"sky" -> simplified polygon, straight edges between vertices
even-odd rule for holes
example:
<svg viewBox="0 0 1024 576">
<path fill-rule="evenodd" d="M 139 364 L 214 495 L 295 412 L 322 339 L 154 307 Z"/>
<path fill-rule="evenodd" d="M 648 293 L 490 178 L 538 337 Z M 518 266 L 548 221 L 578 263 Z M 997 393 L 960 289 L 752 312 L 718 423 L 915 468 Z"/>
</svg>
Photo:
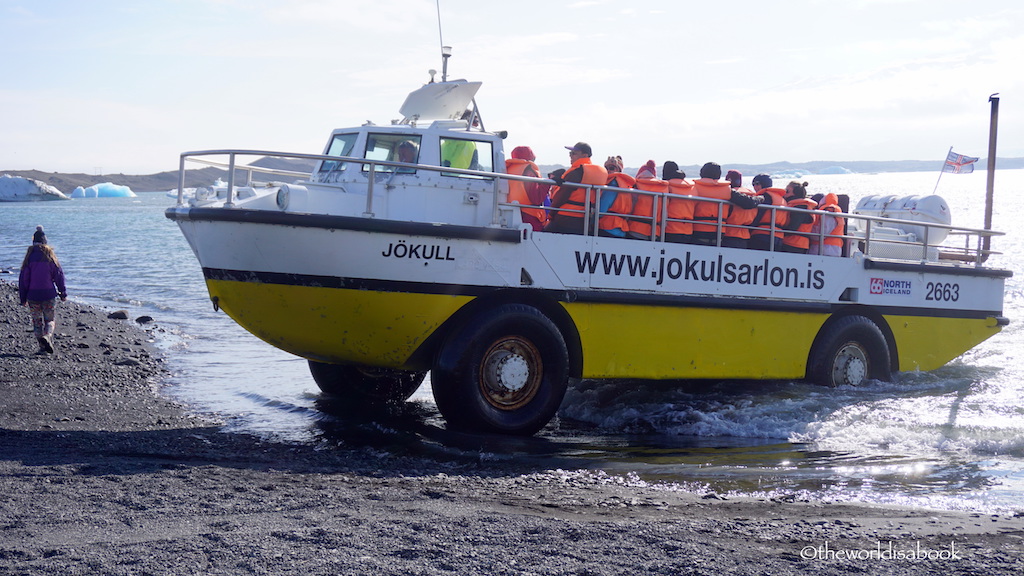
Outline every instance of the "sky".
<svg viewBox="0 0 1024 576">
<path fill-rule="evenodd" d="M 428 69 L 441 70 L 440 45 L 452 45 L 448 76 L 484 82 L 476 98 L 486 129 L 509 131 L 505 146 L 531 145 L 541 164 L 569 163 L 564 146 L 586 140 L 598 158 L 622 154 L 627 167 L 673 159 L 681 164 L 875 160 L 943 160 L 950 147 L 962 154 L 987 157 L 991 93 L 1000 95 L 998 157 L 1024 157 L 1024 3 L 1017 0 L 775 0 L 684 0 L 484 2 L 477 0 L 0 0 L 0 170 L 36 170 L 93 174 L 146 174 L 177 169 L 180 152 L 232 148 L 321 153 L 332 129 L 394 120 L 407 94 L 429 80 Z"/>
</svg>

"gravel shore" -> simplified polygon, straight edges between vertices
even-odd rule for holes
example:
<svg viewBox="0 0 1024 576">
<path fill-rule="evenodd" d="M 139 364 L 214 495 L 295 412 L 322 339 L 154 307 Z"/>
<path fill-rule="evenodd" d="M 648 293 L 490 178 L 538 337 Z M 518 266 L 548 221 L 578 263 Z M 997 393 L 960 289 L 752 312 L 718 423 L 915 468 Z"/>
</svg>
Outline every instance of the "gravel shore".
<svg viewBox="0 0 1024 576">
<path fill-rule="evenodd" d="M 18 306 L 16 289 L 0 283 L 0 574 L 420 574 L 424 575 L 799 574 L 1024 574 L 1024 514 L 998 516 L 876 506 L 823 504 L 789 499 L 725 498 L 584 471 L 543 470 L 520 463 L 450 458 L 363 447 L 291 444 L 223 431 L 214 421 L 192 413 L 158 394 L 165 370 L 143 326 L 70 301 L 59 305 L 55 355 L 36 355 L 27 309 Z"/>
</svg>

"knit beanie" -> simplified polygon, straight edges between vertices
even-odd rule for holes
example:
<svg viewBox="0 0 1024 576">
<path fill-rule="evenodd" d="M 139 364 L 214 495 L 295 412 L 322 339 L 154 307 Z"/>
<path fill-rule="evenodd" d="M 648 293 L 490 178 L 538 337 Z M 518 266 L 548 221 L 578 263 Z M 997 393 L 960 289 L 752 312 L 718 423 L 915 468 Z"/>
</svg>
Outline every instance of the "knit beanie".
<svg viewBox="0 0 1024 576">
<path fill-rule="evenodd" d="M 623 161 L 621 156 L 609 156 L 605 162 L 604 167 L 610 172 L 622 172 L 624 165 Z"/>
<path fill-rule="evenodd" d="M 47 244 L 46 236 L 41 225 L 38 225 L 33 236 L 33 244 L 40 244 L 44 245 Z"/>
<path fill-rule="evenodd" d="M 656 166 L 654 160 L 648 160 L 638 171 L 636 177 L 638 179 L 652 179 L 656 178 Z"/>
<path fill-rule="evenodd" d="M 534 161 L 536 158 L 534 153 L 529 146 L 517 146 L 512 150 L 511 157 L 514 159 L 520 159 L 530 161 Z"/>
</svg>

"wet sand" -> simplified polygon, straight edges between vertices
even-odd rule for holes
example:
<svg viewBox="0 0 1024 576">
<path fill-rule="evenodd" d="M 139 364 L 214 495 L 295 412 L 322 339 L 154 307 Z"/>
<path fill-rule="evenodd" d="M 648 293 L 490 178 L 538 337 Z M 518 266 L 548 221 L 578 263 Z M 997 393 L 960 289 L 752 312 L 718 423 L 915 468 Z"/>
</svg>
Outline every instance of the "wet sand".
<svg viewBox="0 0 1024 576">
<path fill-rule="evenodd" d="M 825 504 L 792 499 L 729 498 L 584 471 L 543 469 L 534 463 L 432 455 L 346 444 L 291 444 L 226 432 L 210 417 L 191 412 L 158 393 L 166 370 L 150 342 L 160 320 L 142 329 L 132 320 L 107 319 L 107 312 L 68 302 L 58 306 L 57 355 L 36 355 L 27 309 L 20 307 L 12 285 L 0 282 L 0 574 L 675 574 L 1024 574 L 1024 514 L 998 516 L 893 507 Z"/>
</svg>

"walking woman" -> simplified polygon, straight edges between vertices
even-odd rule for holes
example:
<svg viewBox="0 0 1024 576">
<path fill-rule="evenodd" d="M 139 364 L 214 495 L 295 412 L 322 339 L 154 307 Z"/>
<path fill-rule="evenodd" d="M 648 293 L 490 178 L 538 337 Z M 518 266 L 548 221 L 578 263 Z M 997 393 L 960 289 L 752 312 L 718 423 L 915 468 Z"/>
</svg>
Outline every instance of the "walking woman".
<svg viewBox="0 0 1024 576">
<path fill-rule="evenodd" d="M 21 305 L 30 307 L 34 334 L 40 346 L 38 353 L 54 353 L 53 338 L 55 327 L 55 305 L 58 295 L 63 302 L 67 297 L 64 274 L 54 250 L 49 246 L 42 226 L 37 226 L 33 239 L 33 243 L 27 252 L 21 268 L 19 280 L 19 290 Z"/>
</svg>

